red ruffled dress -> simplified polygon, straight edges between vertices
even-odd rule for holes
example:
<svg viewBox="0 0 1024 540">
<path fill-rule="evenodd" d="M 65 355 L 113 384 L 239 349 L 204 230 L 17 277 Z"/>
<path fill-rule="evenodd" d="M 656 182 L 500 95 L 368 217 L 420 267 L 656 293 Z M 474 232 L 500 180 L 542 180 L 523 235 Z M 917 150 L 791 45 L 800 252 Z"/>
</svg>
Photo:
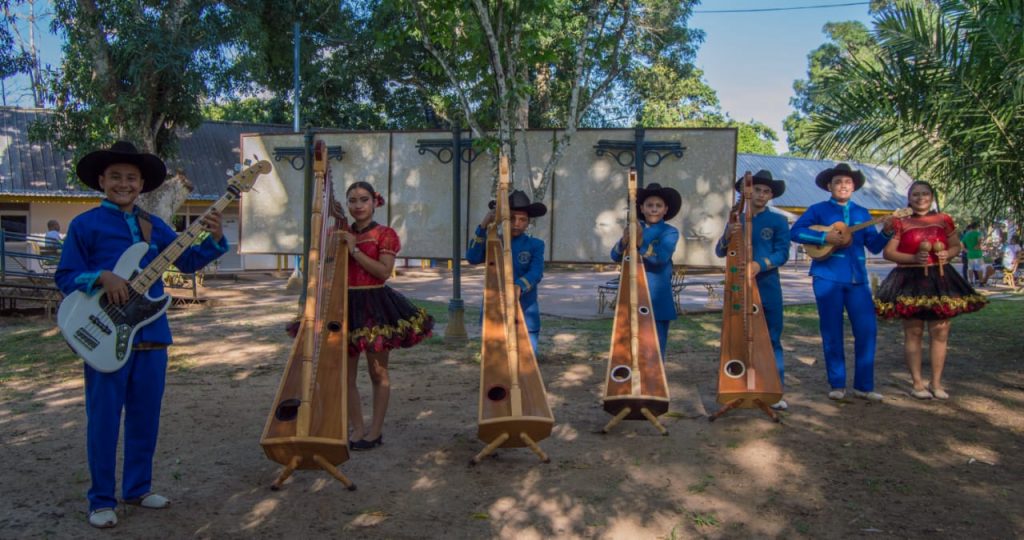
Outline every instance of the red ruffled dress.
<svg viewBox="0 0 1024 540">
<path fill-rule="evenodd" d="M 940 273 L 934 247 L 929 254 L 928 265 L 898 265 L 880 285 L 874 300 L 877 314 L 886 319 L 942 320 L 981 309 L 988 302 L 985 297 L 977 293 L 952 265 L 947 262 Z M 927 241 L 934 246 L 938 241 L 949 247 L 949 239 L 955 232 L 954 222 L 947 213 L 931 213 L 924 216 L 915 216 L 896 220 L 894 238 L 898 240 L 898 252 L 916 255 L 922 243 Z"/>
<path fill-rule="evenodd" d="M 349 353 L 356 356 L 362 351 L 381 352 L 397 348 L 408 348 L 431 336 L 434 320 L 426 311 L 413 305 L 403 296 L 386 285 L 385 281 L 372 276 L 349 254 L 349 326 L 350 332 Z M 352 231 L 356 236 L 358 250 L 378 261 L 382 253 L 397 255 L 400 249 L 400 241 L 394 229 L 372 222 L 362 231 Z"/>
</svg>

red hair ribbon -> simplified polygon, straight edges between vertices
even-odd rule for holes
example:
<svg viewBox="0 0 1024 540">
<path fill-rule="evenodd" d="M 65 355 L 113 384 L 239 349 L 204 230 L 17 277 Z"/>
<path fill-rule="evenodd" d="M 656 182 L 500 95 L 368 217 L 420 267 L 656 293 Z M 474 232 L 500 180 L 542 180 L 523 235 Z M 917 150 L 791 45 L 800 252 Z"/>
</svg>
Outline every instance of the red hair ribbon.
<svg viewBox="0 0 1024 540">
<path fill-rule="evenodd" d="M 385 204 L 385 200 L 381 193 L 377 192 L 374 192 L 376 207 L 380 207 L 384 205 Z"/>
</svg>

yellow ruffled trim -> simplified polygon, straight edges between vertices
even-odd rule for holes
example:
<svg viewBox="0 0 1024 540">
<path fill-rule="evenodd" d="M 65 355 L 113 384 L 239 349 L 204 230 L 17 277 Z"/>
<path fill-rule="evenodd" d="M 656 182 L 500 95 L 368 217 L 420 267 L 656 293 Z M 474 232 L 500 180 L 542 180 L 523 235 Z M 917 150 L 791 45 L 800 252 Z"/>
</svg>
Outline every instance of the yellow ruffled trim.
<svg viewBox="0 0 1024 540">
<path fill-rule="evenodd" d="M 396 326 L 378 326 L 362 328 L 351 332 L 349 341 L 353 344 L 357 344 L 363 339 L 371 343 L 375 341 L 378 337 L 382 337 L 387 340 L 395 336 L 404 336 L 410 333 L 417 334 L 422 334 L 424 331 L 424 324 L 429 317 L 424 309 L 419 308 L 415 316 L 408 320 L 399 320 Z"/>
</svg>

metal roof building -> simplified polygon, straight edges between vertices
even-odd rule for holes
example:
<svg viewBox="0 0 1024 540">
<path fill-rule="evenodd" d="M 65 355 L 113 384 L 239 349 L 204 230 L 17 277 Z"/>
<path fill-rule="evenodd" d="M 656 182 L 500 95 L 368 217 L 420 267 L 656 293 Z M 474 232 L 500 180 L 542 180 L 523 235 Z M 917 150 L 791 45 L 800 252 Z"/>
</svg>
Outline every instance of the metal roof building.
<svg viewBox="0 0 1024 540">
<path fill-rule="evenodd" d="M 0 196 L 77 198 L 82 197 L 98 197 L 98 193 L 69 180 L 69 173 L 73 170 L 72 153 L 45 143 L 31 143 L 28 138 L 29 125 L 52 114 L 49 110 L 0 107 Z M 204 121 L 195 131 L 182 134 L 179 140 L 178 155 L 165 161 L 171 174 L 180 168 L 195 188 L 188 200 L 215 200 L 223 194 L 229 173 L 240 160 L 240 135 L 250 133 L 292 132 L 289 125 L 234 122 Z"/>
<path fill-rule="evenodd" d="M 737 154 L 737 178 L 747 171 L 756 172 L 762 169 L 766 169 L 772 172 L 774 179 L 786 180 L 786 191 L 782 196 L 772 201 L 772 205 L 783 210 L 799 214 L 810 205 L 828 199 L 828 193 L 817 186 L 814 181 L 818 173 L 840 162 L 829 160 L 819 160 L 781 156 L 771 156 L 752 154 Z M 866 179 L 864 186 L 853 194 L 852 201 L 874 212 L 883 213 L 907 206 L 907 191 L 913 180 L 906 172 L 895 166 L 875 165 L 853 162 L 847 162 L 854 168 L 864 172 Z"/>
</svg>

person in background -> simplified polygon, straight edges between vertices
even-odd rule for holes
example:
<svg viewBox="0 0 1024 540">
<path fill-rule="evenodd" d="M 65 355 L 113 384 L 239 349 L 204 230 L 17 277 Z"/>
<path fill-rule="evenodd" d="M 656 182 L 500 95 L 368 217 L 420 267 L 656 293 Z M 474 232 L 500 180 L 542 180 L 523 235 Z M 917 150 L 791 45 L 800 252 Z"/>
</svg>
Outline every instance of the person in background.
<svg viewBox="0 0 1024 540">
<path fill-rule="evenodd" d="M 898 264 L 880 285 L 875 300 L 876 314 L 886 319 L 901 319 L 904 332 L 904 358 L 912 379 L 911 396 L 920 399 L 948 399 L 949 395 L 943 387 L 942 378 L 952 317 L 981 309 L 987 303 L 949 263 L 962 249 L 951 217 L 934 209 L 935 195 L 933 187 L 925 181 L 914 181 L 908 192 L 908 204 L 914 214 L 894 222 L 894 235 L 884 249 L 884 258 Z M 926 387 L 922 373 L 923 336 L 926 325 L 928 330 L 931 371 L 930 383 Z"/>
<path fill-rule="evenodd" d="M 63 241 L 60 224 L 57 220 L 52 219 L 47 222 L 47 232 L 45 235 L 45 239 L 44 243 L 45 247 L 53 249 L 59 249 Z"/>
<path fill-rule="evenodd" d="M 123 417 L 124 422 L 122 496 L 124 503 L 150 509 L 163 509 L 170 505 L 169 498 L 151 491 L 153 461 L 157 440 L 168 358 L 167 348 L 173 341 L 166 313 L 137 330 L 132 354 L 121 368 L 112 372 L 102 372 L 84 364 L 85 404 L 88 462 L 92 483 L 88 492 L 89 524 L 100 529 L 117 526 L 116 472 L 118 440 Z M 102 292 L 111 305 L 125 305 L 134 293 L 128 280 L 112 272 L 124 252 L 137 243 L 145 242 L 150 247 L 140 261 L 143 269 L 178 238 L 176 232 L 160 219 L 143 211 L 135 204 L 140 194 L 154 190 L 165 181 L 167 167 L 157 155 L 139 152 L 130 142 L 118 141 L 109 149 L 92 152 L 77 162 L 76 173 L 81 182 L 105 195 L 99 206 L 73 218 L 63 245 L 55 276 L 56 283 L 65 295 L 79 290 L 89 295 Z M 213 211 L 205 215 L 204 226 L 209 236 L 201 242 L 186 249 L 173 263 L 183 272 L 196 272 L 229 250 L 223 234 L 221 213 Z M 163 296 L 163 280 L 156 279 L 148 292 L 151 299 Z"/>
<path fill-rule="evenodd" d="M 784 216 L 770 210 L 768 203 L 785 192 L 785 180 L 774 180 L 769 170 L 762 170 L 753 175 L 753 195 L 749 206 L 752 211 L 752 229 L 751 240 L 753 252 L 753 268 L 776 361 L 780 382 L 784 382 L 783 349 L 781 345 L 781 335 L 783 328 L 783 302 L 779 268 L 788 261 L 791 242 L 789 224 Z M 739 223 L 730 225 L 715 246 L 716 256 L 725 257 L 731 235 L 742 233 L 743 220 Z M 786 410 L 789 406 L 784 399 L 770 406 L 778 410 Z M 742 177 L 735 184 L 736 191 L 742 191 Z"/>
<path fill-rule="evenodd" d="M 828 244 L 836 248 L 828 258 L 811 261 L 810 270 L 817 307 L 828 381 L 831 388 L 827 396 L 836 401 L 846 397 L 846 374 L 843 319 L 844 309 L 849 318 L 854 335 L 855 357 L 854 396 L 874 402 L 882 402 L 883 396 L 874 390 L 874 364 L 877 330 L 877 324 L 866 266 L 865 249 L 879 254 L 892 236 L 892 218 L 883 219 L 883 232 L 869 226 L 850 235 L 842 233 L 832 225 L 842 222 L 849 227 L 872 220 L 868 210 L 852 201 L 853 194 L 865 184 L 865 175 L 844 162 L 820 172 L 815 179 L 816 186 L 831 193 L 829 200 L 811 205 L 791 228 L 792 241 L 821 246 Z M 827 230 L 811 229 L 816 225 L 824 226 Z"/>
<path fill-rule="evenodd" d="M 547 207 L 539 202 L 532 203 L 526 193 L 520 190 L 514 190 L 509 194 L 510 224 L 512 236 L 511 247 L 514 286 L 519 290 L 519 299 L 533 351 L 537 355 L 539 336 L 541 325 L 537 287 L 543 278 L 545 242 L 526 233 L 533 219 L 546 215 Z M 491 201 L 489 211 L 476 229 L 473 237 L 469 239 L 469 243 L 465 258 L 469 264 L 482 264 L 486 258 L 486 245 L 487 227 L 495 221 L 495 202 Z"/>
<path fill-rule="evenodd" d="M 673 268 L 672 257 L 679 239 L 679 230 L 665 222 L 676 216 L 681 209 L 682 199 L 678 191 L 670 187 L 663 187 L 654 182 L 645 188 L 637 188 L 637 208 L 630 211 L 637 211 L 642 238 L 637 248 L 646 273 L 655 319 L 662 360 L 666 359 L 669 324 L 677 318 L 671 286 Z M 624 252 L 628 247 L 628 225 L 624 231 L 623 238 L 613 246 L 610 256 L 613 261 L 622 262 Z"/>
</svg>

